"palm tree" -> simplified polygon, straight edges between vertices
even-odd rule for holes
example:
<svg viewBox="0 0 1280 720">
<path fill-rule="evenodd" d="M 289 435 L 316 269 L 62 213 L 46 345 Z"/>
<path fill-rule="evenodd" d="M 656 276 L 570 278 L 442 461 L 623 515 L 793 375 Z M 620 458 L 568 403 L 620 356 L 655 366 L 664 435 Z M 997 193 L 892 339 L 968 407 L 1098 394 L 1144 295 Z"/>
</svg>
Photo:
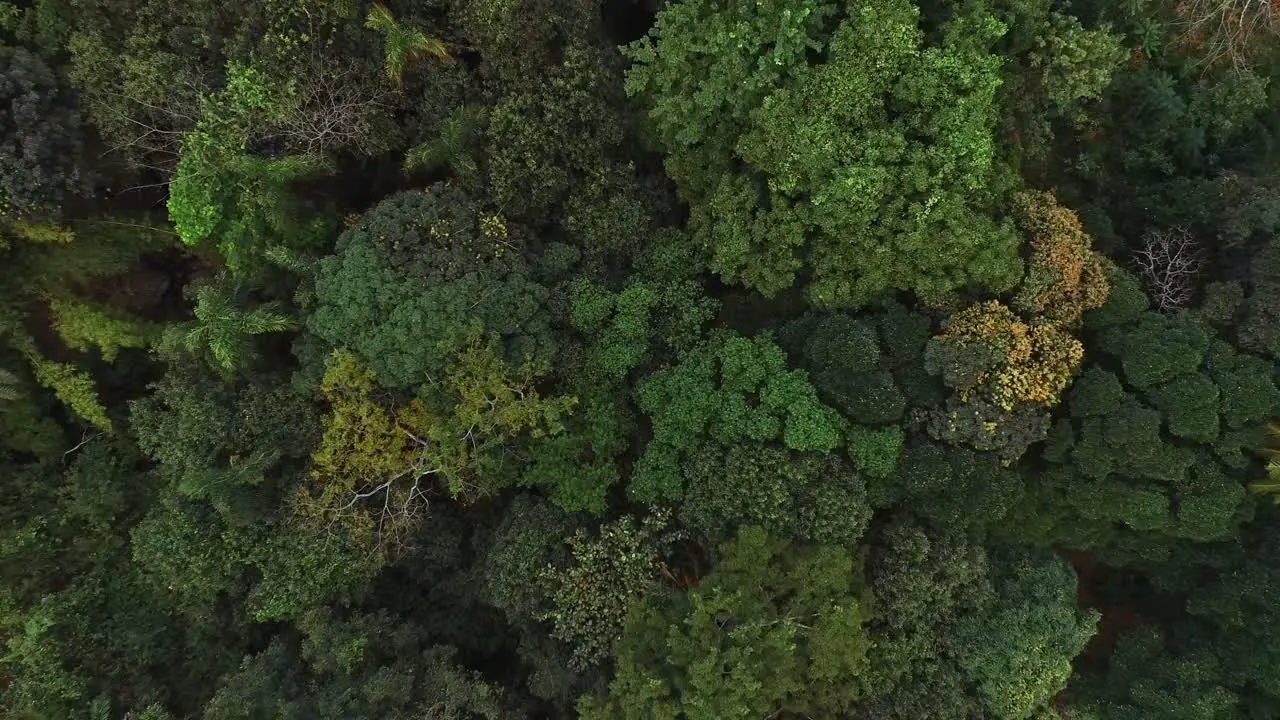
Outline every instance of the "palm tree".
<svg viewBox="0 0 1280 720">
<path fill-rule="evenodd" d="M 432 58 L 443 61 L 451 61 L 452 57 L 444 42 L 418 29 L 404 26 L 397 22 L 389 9 L 381 3 L 375 3 L 370 9 L 366 19 L 365 27 L 381 33 L 385 36 L 386 72 L 389 79 L 397 85 L 403 85 L 403 73 L 410 63 L 427 58 Z"/>
<path fill-rule="evenodd" d="M 231 286 L 221 280 L 197 286 L 194 292 L 196 303 L 194 320 L 168 329 L 161 340 L 160 349 L 167 352 L 184 351 L 195 354 L 207 351 L 214 367 L 226 373 L 250 361 L 254 354 L 252 336 L 291 330 L 297 325 L 292 318 L 281 312 L 278 303 L 267 303 L 247 309 L 240 288 Z"/>
</svg>

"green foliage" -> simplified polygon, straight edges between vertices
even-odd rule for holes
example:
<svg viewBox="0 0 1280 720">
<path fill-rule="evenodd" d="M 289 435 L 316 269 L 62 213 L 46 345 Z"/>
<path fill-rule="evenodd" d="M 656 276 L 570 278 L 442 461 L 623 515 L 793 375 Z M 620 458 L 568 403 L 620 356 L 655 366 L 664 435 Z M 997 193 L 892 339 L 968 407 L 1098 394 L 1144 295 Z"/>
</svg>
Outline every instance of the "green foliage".
<svg viewBox="0 0 1280 720">
<path fill-rule="evenodd" d="M 0 173 L 0 525 L 0 716 L 26 720 L 619 718 L 1099 719 L 1280 717 L 1280 550 L 1273 424 L 1280 418 L 1276 147 L 1280 106 L 1265 63 L 1230 70 L 1209 64 L 1217 38 L 1184 33 L 1195 4 L 835 0 L 439 0 L 377 4 L 345 0 L 38 0 L 0 4 L 0 138 L 9 148 Z M 1151 228 L 1179 228 L 1203 248 L 1183 311 L 1158 315 L 1128 267 Z M 165 201 L 172 227 L 139 210 Z"/>
<path fill-rule="evenodd" d="M 163 354 L 174 355 L 184 352 L 192 356 L 206 358 L 210 365 L 220 372 L 227 373 L 251 364 L 257 354 L 253 342 L 255 336 L 289 331 L 297 327 L 294 319 L 282 312 L 279 303 L 267 302 L 245 310 L 244 305 L 250 301 L 243 287 L 234 283 L 225 277 L 220 277 L 211 282 L 189 286 L 188 293 L 195 300 L 194 319 L 188 323 L 169 326 L 159 340 L 158 348 Z"/>
<path fill-rule="evenodd" d="M 570 321 L 574 328 L 590 338 L 583 372 L 593 381 L 611 384 L 621 383 L 631 371 L 643 366 L 663 344 L 684 351 L 690 344 L 686 338 L 699 338 L 701 328 L 713 316 L 717 303 L 704 295 L 698 284 L 690 280 L 669 280 L 665 282 L 636 282 L 615 293 L 585 278 L 579 278 L 572 284 Z"/>
<path fill-rule="evenodd" d="M 896 385 L 891 371 L 890 359 L 883 356 L 875 326 L 846 315 L 832 315 L 818 322 L 806 340 L 803 353 L 805 367 L 809 368 L 814 384 L 822 397 L 852 421 L 867 424 L 893 423 L 901 419 L 906 409 L 906 399 Z"/>
<path fill-rule="evenodd" d="M 1194 372 L 1203 360 L 1209 345 L 1209 337 L 1202 329 L 1187 320 L 1146 312 L 1134 324 L 1105 331 L 1098 340 L 1103 350 L 1120 358 L 1127 383 L 1139 389 L 1148 389 Z"/>
<path fill-rule="evenodd" d="M 1211 442 L 1217 439 L 1219 432 L 1218 403 L 1219 389 L 1210 378 L 1202 374 L 1182 377 L 1156 389 L 1150 393 L 1150 400 L 1164 415 L 1167 428 L 1172 435 L 1203 443 Z"/>
<path fill-rule="evenodd" d="M 563 64 L 551 69 L 548 77 L 527 91 L 508 93 L 495 104 L 489 117 L 488 135 L 490 160 L 488 169 L 495 202 L 517 217 L 545 218 L 547 212 L 566 200 L 571 192 L 591 189 L 592 177 L 623 171 L 606 163 L 611 150 L 622 141 L 622 124 L 610 104 L 613 79 L 595 52 L 575 44 L 565 48 Z"/>
<path fill-rule="evenodd" d="M 718 567 L 688 593 L 636 605 L 614 650 L 616 671 L 607 697 L 586 697 L 578 704 L 581 717 L 591 719 L 644 717 L 701 719 L 760 716 L 787 712 L 814 715 L 834 715 L 849 709 L 862 695 L 870 642 L 863 629 L 869 614 L 858 559 L 846 550 L 827 546 L 806 550 L 791 547 L 755 527 L 746 527 L 723 550 Z"/>
<path fill-rule="evenodd" d="M 1095 28 L 1047 1 L 998 3 L 996 7 L 1001 18 L 1010 29 L 1000 53 L 1010 60 L 1005 67 L 1005 82 L 1001 88 L 1002 104 L 1002 130 L 1006 130 L 1023 159 L 1039 163 L 1049 159 L 1058 126 L 1065 125 L 1070 129 L 1089 129 L 1093 120 L 1090 111 L 1104 95 L 1114 75 L 1120 72 L 1123 62 L 1129 58 L 1124 36 L 1105 23 Z"/>
<path fill-rule="evenodd" d="M 914 523 L 898 521 L 886 527 L 876 543 L 877 550 L 869 561 L 868 573 L 877 613 L 867 627 L 873 642 L 869 655 L 873 693 L 871 710 L 881 716 L 904 719 L 937 710 L 942 717 L 966 717 L 979 712 L 978 702 L 966 697 L 961 674 L 954 660 L 966 650 L 953 644 L 951 630 L 961 618 L 991 605 L 995 597 L 987 552 L 956 535 L 929 532 Z M 971 708 L 968 712 L 945 714 L 945 709 L 956 706 Z M 929 694 L 927 698 L 917 697 L 922 692 Z"/>
<path fill-rule="evenodd" d="M 87 188 L 82 169 L 80 120 L 65 90 L 60 87 L 54 71 L 37 55 L 22 47 L 2 46 L 0 50 L 0 105 L 4 110 L 0 131 L 0 214 L 8 221 L 58 215 L 67 196 L 84 193 Z"/>
<path fill-rule="evenodd" d="M 770 296 L 792 285 L 803 256 L 812 276 L 805 289 L 811 301 L 824 307 L 861 305 L 884 288 L 908 289 L 933 296 L 973 284 L 1005 290 L 1022 274 L 1013 229 L 987 216 L 998 181 L 992 132 L 1000 61 L 989 49 L 1004 32 L 1003 24 L 964 5 L 930 46 L 917 33 L 918 9 L 906 0 L 889 0 L 873 6 L 856 6 L 830 31 L 838 12 L 835 4 L 682 3 L 661 12 L 651 37 L 631 46 L 627 92 L 645 98 L 656 136 L 668 156 L 666 168 L 692 206 L 694 236 L 712 249 L 711 269 Z M 805 60 L 808 52 L 822 52 L 826 62 L 812 65 Z M 758 186 L 751 173 L 758 173 L 768 186 Z"/>
<path fill-rule="evenodd" d="M 1258 444 L 1257 432 L 1279 399 L 1265 361 L 1236 351 L 1187 318 L 1143 312 L 1125 324 L 1108 326 L 1092 340 L 1097 365 L 1088 369 L 1070 395 L 1071 421 L 1058 421 L 1044 455 L 1051 463 L 1063 463 L 1061 470 L 1029 475 L 1032 503 L 1020 512 L 1036 514 L 1039 526 L 1072 547 L 1102 550 L 1116 563 L 1127 563 L 1139 558 L 1164 559 L 1179 538 L 1202 542 L 1230 538 L 1251 511 L 1242 485 L 1253 471 L 1245 453 Z M 1124 381 L 1103 367 L 1122 367 Z"/>
<path fill-rule="evenodd" d="M 708 443 L 694 453 L 683 469 L 687 487 L 680 514 L 682 521 L 714 545 L 732 538 L 732 529 L 741 523 L 758 525 L 773 535 L 799 542 L 854 547 L 866 529 L 871 516 L 863 480 L 838 456 L 795 452 L 777 448 L 748 445 L 720 446 Z"/>
<path fill-rule="evenodd" d="M 1070 415 L 1074 418 L 1080 418 L 1109 415 L 1119 409 L 1126 396 L 1124 389 L 1119 380 L 1114 374 L 1095 366 L 1085 370 L 1071 388 L 1068 397 Z"/>
<path fill-rule="evenodd" d="M 251 381 L 223 379 L 201 364 L 179 361 L 153 386 L 151 394 L 132 403 L 130 417 L 131 428 L 141 449 L 159 464 L 158 473 L 183 497 L 205 500 L 236 524 L 261 515 L 276 498 L 262 498 L 258 493 L 277 486 L 296 469 L 299 462 L 308 455 L 319 431 L 315 412 L 306 399 L 286 383 L 265 374 Z"/>
<path fill-rule="evenodd" d="M 579 401 L 572 415 L 564 419 L 563 431 L 554 436 L 542 437 L 527 450 L 528 463 L 517 481 L 521 486 L 540 487 L 557 506 L 566 511 L 600 514 L 606 510 L 609 490 L 620 478 L 619 458 L 630 445 L 631 417 L 623 399 L 596 391 L 577 394 Z"/>
<path fill-rule="evenodd" d="M 550 291 L 533 280 L 519 249 L 524 237 L 515 225 L 484 223 L 485 218 L 497 218 L 455 187 L 433 186 L 428 192 L 408 191 L 382 201 L 339 238 L 335 254 L 323 259 L 317 266 L 315 284 L 316 304 L 307 324 L 313 334 L 357 352 L 387 388 L 415 387 L 443 371 L 448 355 L 462 347 L 477 330 L 499 334 L 505 339 L 504 355 L 519 363 L 525 357 L 538 364 L 552 359 L 555 346 L 544 307 Z"/>
<path fill-rule="evenodd" d="M 1094 633 L 1099 616 L 1096 611 L 1082 612 L 1076 608 L 1076 576 L 1064 561 L 1056 557 L 1039 558 L 1024 556 L 1006 560 L 995 583 L 997 595 L 996 606 L 985 614 L 965 618 L 956 627 L 955 642 L 968 650 L 958 658 L 958 664 L 977 685 L 978 691 L 995 718 L 1036 718 L 1065 686 L 1072 672 L 1071 661 L 1085 646 Z"/>
<path fill-rule="evenodd" d="M 1151 306 L 1149 300 L 1143 291 L 1140 282 L 1133 274 L 1114 265 L 1108 267 L 1110 291 L 1105 305 L 1085 313 L 1085 324 L 1088 329 L 1105 328 L 1129 322 L 1137 318 Z"/>
<path fill-rule="evenodd" d="M 537 618 L 554 624 L 552 635 L 572 648 L 571 666 L 581 671 L 608 658 L 613 643 L 622 635 L 629 605 L 656 590 L 661 556 L 670 541 L 666 518 L 659 514 L 649 516 L 639 523 L 630 515 L 602 526 L 594 538 L 581 529 L 565 540 L 572 560 L 564 567 L 549 566 L 542 570 L 539 581 L 548 587 L 551 608 Z"/>
<path fill-rule="evenodd" d="M 1075 694 L 1082 699 L 1077 705 L 1091 716 L 1103 719 L 1146 716 L 1157 716 L 1174 720 L 1226 720 L 1239 717 L 1239 697 L 1223 684 L 1223 669 L 1212 653 L 1200 651 L 1187 654 L 1175 654 L 1157 628 L 1145 624 L 1120 640 L 1111 656 L 1110 669 L 1104 682 L 1089 678 Z"/>
<path fill-rule="evenodd" d="M 112 422 L 99 398 L 95 383 L 91 376 L 74 365 L 51 361 L 33 353 L 28 355 L 28 360 L 35 379 L 39 384 L 53 391 L 60 401 L 69 407 L 76 416 L 102 431 L 111 431 Z"/>
<path fill-rule="evenodd" d="M 904 436 L 901 429 L 895 427 L 871 429 L 860 426 L 850 428 L 848 440 L 849 454 L 856 469 L 867 476 L 879 479 L 889 478 L 896 472 L 904 443 Z"/>
<path fill-rule="evenodd" d="M 69 299 L 53 298 L 50 303 L 55 329 L 68 347 L 81 351 L 97 348 L 106 362 L 114 361 L 122 348 L 146 348 L 155 333 L 154 327 L 109 308 L 99 307 Z"/>
<path fill-rule="evenodd" d="M 1280 242 L 1272 241 L 1263 246 L 1251 259 L 1249 280 L 1244 298 L 1237 330 L 1241 345 L 1250 350 L 1266 354 L 1274 359 L 1280 356 L 1280 336 L 1276 330 L 1280 323 L 1280 269 Z"/>
<path fill-rule="evenodd" d="M 963 448 L 951 447 L 926 441 L 917 441 L 908 445 L 903 454 L 897 474 L 883 479 L 869 478 L 868 487 L 873 506 L 879 508 L 901 503 L 942 528 L 979 534 L 1002 526 L 1023 498 L 1024 484 L 1017 472 L 1005 467 L 994 454 L 974 452 Z"/>
<path fill-rule="evenodd" d="M 251 153 L 251 142 L 263 126 L 277 126 L 284 123 L 289 91 L 281 82 L 255 67 L 232 64 L 227 68 L 227 85 L 222 91 L 203 99 L 200 123 L 183 137 L 182 150 L 169 189 L 168 210 L 178 236 L 188 245 L 196 245 L 212 239 L 233 275 L 247 275 L 254 270 L 268 247 L 275 245 L 306 249 L 327 233 L 325 216 L 317 214 L 299 223 L 299 204 L 291 194 L 291 184 L 331 172 L 330 162 L 317 155 L 295 155 L 278 158 Z"/>
<path fill-rule="evenodd" d="M 677 366 L 649 374 L 636 389 L 638 405 L 651 419 L 654 433 L 633 474 L 629 490 L 634 497 L 648 502 L 680 498 L 683 494 L 679 466 L 706 436 L 726 445 L 749 441 L 760 442 L 779 440 L 793 450 L 830 450 L 842 444 L 840 415 L 820 402 L 804 371 L 787 370 L 785 354 L 768 337 L 744 338 L 727 333 L 714 336 L 708 343 L 685 353 Z"/>
</svg>

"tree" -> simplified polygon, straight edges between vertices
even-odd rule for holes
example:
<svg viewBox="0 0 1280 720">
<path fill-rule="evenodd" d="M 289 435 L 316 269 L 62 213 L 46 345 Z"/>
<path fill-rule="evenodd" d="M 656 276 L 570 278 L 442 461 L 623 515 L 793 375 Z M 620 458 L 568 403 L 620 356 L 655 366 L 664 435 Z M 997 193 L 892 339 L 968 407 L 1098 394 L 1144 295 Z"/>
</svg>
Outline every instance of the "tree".
<svg viewBox="0 0 1280 720">
<path fill-rule="evenodd" d="M 68 298 L 50 298 L 50 305 L 55 329 L 68 347 L 83 352 L 96 348 L 106 362 L 113 362 L 121 350 L 127 348 L 141 349 L 149 346 L 158 328 L 112 308 Z"/>
<path fill-rule="evenodd" d="M 279 79 L 256 67 L 233 64 L 228 65 L 226 88 L 203 98 L 199 123 L 183 136 L 182 149 L 170 187 L 167 205 L 175 230 L 185 244 L 195 246 L 212 240 L 233 276 L 250 277 L 259 270 L 272 247 L 279 246 L 295 251 L 313 250 L 328 233 L 330 224 L 323 213 L 307 213 L 307 221 L 300 221 L 302 207 L 290 190 L 294 182 L 327 174 L 333 166 L 321 155 L 264 156 L 253 152 L 253 142 L 267 135 L 262 128 L 280 127 L 290 121 L 290 89 Z"/>
<path fill-rule="evenodd" d="M 186 291 L 196 302 L 193 321 L 169 326 L 159 340 L 158 349 L 163 353 L 171 355 L 184 352 L 192 356 L 205 358 L 215 370 L 225 373 L 250 365 L 257 355 L 252 340 L 256 336 L 289 331 L 296 327 L 296 320 L 281 311 L 279 303 L 267 302 L 248 309 L 242 308 L 248 301 L 244 287 L 223 275 L 212 281 L 188 286 Z"/>
<path fill-rule="evenodd" d="M 335 524 L 381 551 L 400 552 L 411 532 L 419 525 L 428 508 L 430 490 L 437 479 L 454 496 L 474 501 L 511 483 L 514 470 L 505 468 L 507 445 L 517 443 L 527 434 L 533 441 L 562 431 L 561 417 L 569 413 L 577 401 L 571 397 L 541 398 L 533 383 L 540 372 L 530 367 L 511 368 L 497 355 L 493 344 L 476 339 L 452 357 L 443 377 L 426 390 L 428 397 L 389 407 L 377 398 L 380 391 L 376 376 L 351 353 L 339 350 L 330 357 L 321 390 L 330 407 L 321 442 L 312 456 L 313 483 L 299 491 L 295 501 L 303 514 L 323 527 Z"/>
<path fill-rule="evenodd" d="M 85 193 L 87 186 L 86 178 L 82 178 L 80 120 L 53 72 L 39 56 L 22 47 L 2 46 L 0 50 L 0 106 L 5 110 L 0 125 L 0 214 L 7 220 L 42 219 L 59 214 L 65 196 Z"/>
<path fill-rule="evenodd" d="M 614 643 L 622 634 L 630 605 L 657 590 L 661 560 L 674 539 L 671 531 L 666 528 L 667 518 L 658 513 L 639 521 L 629 515 L 602 526 L 593 537 L 581 529 L 565 540 L 571 557 L 570 563 L 564 567 L 549 566 L 542 569 L 540 579 L 549 589 L 550 609 L 536 617 L 555 625 L 550 635 L 572 647 L 571 666 L 581 671 L 606 660 Z"/>
<path fill-rule="evenodd" d="M 387 388 L 410 388 L 440 375 L 452 353 L 462 348 L 477 332 L 498 334 L 503 340 L 501 355 L 518 364 L 526 358 L 535 364 L 550 363 L 556 348 L 546 307 L 550 291 L 535 280 L 523 253 L 524 231 L 455 187 L 436 185 L 426 191 L 408 191 L 385 199 L 339 237 L 334 254 L 320 260 L 315 271 L 315 305 L 307 321 L 308 329 L 321 339 L 356 352 Z"/>
<path fill-rule="evenodd" d="M 850 709 L 862 694 L 870 642 L 863 629 L 870 613 L 857 558 L 847 550 L 826 546 L 805 551 L 795 549 L 750 525 L 723 547 L 720 565 L 689 592 L 636 605 L 615 648 L 615 674 L 607 697 L 584 697 L 578 705 L 581 716 L 588 719 L 644 717 L 701 719 L 758 716 L 784 712 L 831 716 Z"/>
<path fill-rule="evenodd" d="M 967 650 L 958 656 L 958 664 L 977 685 L 978 693 L 995 717 L 1012 719 L 1037 717 L 1066 686 L 1072 672 L 1072 661 L 1093 635 L 1100 615 L 1095 611 L 1082 612 L 1076 608 L 1076 576 L 1060 557 L 1015 556 L 1001 562 L 995 584 L 997 597 L 994 607 L 985 613 L 964 618 L 955 628 L 954 643 Z"/>
<path fill-rule="evenodd" d="M 1014 306 L 1020 311 L 1062 323 L 1065 327 L 1078 327 L 1084 312 L 1101 306 L 1106 302 L 1110 287 L 1105 258 L 1092 249 L 1092 239 L 1085 231 L 1077 215 L 1058 203 L 1052 193 L 1023 192 L 1016 196 L 1016 203 L 1020 213 L 1019 228 L 1030 237 L 1032 251 L 1028 271 L 1014 300 Z"/>
<path fill-rule="evenodd" d="M 188 361 L 174 362 L 147 395 L 130 404 L 130 428 L 141 450 L 157 463 L 159 476 L 182 497 L 206 501 L 234 524 L 246 524 L 274 512 L 282 487 L 293 480 L 318 437 L 317 415 L 307 396 L 298 392 L 280 377 L 262 373 L 250 378 L 226 378 L 202 364 Z"/>
<path fill-rule="evenodd" d="M 1143 247 L 1134 254 L 1134 262 L 1156 308 L 1162 311 L 1171 312 L 1185 308 L 1192 299 L 1196 288 L 1196 281 L 1204 265 L 1203 253 L 1195 239 L 1184 228 L 1148 232 L 1144 237 Z"/>
<path fill-rule="evenodd" d="M 1029 445 L 1042 439 L 1047 428 L 1044 411 L 1056 405 L 1064 391 L 1068 388 L 1084 355 L 1083 345 L 1062 326 L 1051 320 L 1024 321 L 1003 304 L 993 301 L 970 306 L 950 316 L 942 333 L 930 341 L 925 353 L 925 366 L 931 373 L 941 375 L 944 383 L 956 391 L 945 410 L 932 411 L 929 432 L 940 439 L 969 444 L 979 449 L 999 451 L 1007 463 L 1019 458 Z"/>
<path fill-rule="evenodd" d="M 1016 513 L 1045 532 L 1071 547 L 1094 550 L 1117 564 L 1166 558 L 1179 541 L 1211 542 L 1232 537 L 1251 511 L 1243 485 L 1257 472 L 1249 456 L 1258 445 L 1258 431 L 1267 421 L 1280 396 L 1262 361 L 1237 351 L 1188 318 L 1145 311 L 1088 336 L 1093 360 L 1069 395 L 1069 418 L 1060 419 L 1049 434 L 1044 457 L 1059 468 L 1028 476 L 1028 506 Z M 1128 302 L 1114 296 L 1111 302 Z"/>
<path fill-rule="evenodd" d="M 430 58 L 442 61 L 451 61 L 452 57 L 445 43 L 417 28 L 407 27 L 396 21 L 389 9 L 381 3 L 375 3 L 370 7 L 365 23 L 365 27 L 378 32 L 384 36 L 385 46 L 385 68 L 388 79 L 398 86 L 403 84 L 404 71 L 413 63 Z"/>
<path fill-rule="evenodd" d="M 749 441 L 760 442 L 779 440 L 793 450 L 830 450 L 842 444 L 840 415 L 820 402 L 804 371 L 787 370 L 785 354 L 766 337 L 746 338 L 726 333 L 713 336 L 706 344 L 685 353 L 678 365 L 651 374 L 638 385 L 636 392 L 639 408 L 651 417 L 653 434 L 632 475 L 629 493 L 646 502 L 682 498 L 684 491 L 679 465 L 696 449 L 700 440 L 708 437 L 726 445 Z"/>
<path fill-rule="evenodd" d="M 664 9 L 649 37 L 631 46 L 627 91 L 646 100 L 655 136 L 667 155 L 667 170 L 690 203 L 695 239 L 711 248 L 711 270 L 770 296 L 792 285 L 802 264 L 813 273 L 805 288 L 810 301 L 821 307 L 858 306 L 888 287 L 934 296 L 967 286 L 1009 289 L 1021 274 L 1014 231 L 988 214 L 1000 186 L 992 133 L 1000 61 L 989 49 L 1006 28 L 974 6 L 962 5 L 929 45 L 918 32 L 919 10 L 907 0 L 888 0 L 842 12 L 837 4 L 688 2 Z M 825 62 L 810 65 L 805 54 L 817 52 Z"/>
<path fill-rule="evenodd" d="M 773 535 L 797 542 L 855 547 L 869 523 L 872 514 L 866 498 L 865 483 L 840 456 L 798 452 L 750 444 L 736 444 L 724 447 L 710 441 L 693 454 L 683 467 L 687 485 L 680 515 L 684 523 L 714 545 L 731 539 L 733 529 L 741 524 L 758 525 Z"/>
</svg>

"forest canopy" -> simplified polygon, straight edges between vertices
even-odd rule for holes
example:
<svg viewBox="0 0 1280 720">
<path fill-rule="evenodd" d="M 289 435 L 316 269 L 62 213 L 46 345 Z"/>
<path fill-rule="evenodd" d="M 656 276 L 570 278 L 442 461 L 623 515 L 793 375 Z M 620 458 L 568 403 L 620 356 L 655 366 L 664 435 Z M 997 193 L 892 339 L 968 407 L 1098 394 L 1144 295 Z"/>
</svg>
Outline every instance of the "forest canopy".
<svg viewBox="0 0 1280 720">
<path fill-rule="evenodd" d="M 1269 5 L 1222 0 L 990 0 L 39 0 L 0 3 L 0 712 L 16 720 L 801 720 L 1178 720 L 1280 719 L 1280 165 L 1280 24 Z"/>
</svg>

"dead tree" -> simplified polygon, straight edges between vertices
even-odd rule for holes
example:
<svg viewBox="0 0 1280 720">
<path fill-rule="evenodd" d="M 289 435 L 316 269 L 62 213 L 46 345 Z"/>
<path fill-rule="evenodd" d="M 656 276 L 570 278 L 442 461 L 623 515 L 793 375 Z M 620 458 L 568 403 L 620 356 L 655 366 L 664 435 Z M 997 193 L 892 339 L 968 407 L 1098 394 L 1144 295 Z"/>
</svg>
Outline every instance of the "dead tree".
<svg viewBox="0 0 1280 720">
<path fill-rule="evenodd" d="M 1253 52 L 1260 43 L 1280 37 L 1280 8 L 1273 6 L 1272 0 L 1182 0 L 1175 7 L 1182 43 L 1199 51 L 1202 64 L 1209 68 L 1225 61 L 1239 70 L 1252 64 Z"/>
<path fill-rule="evenodd" d="M 1143 283 L 1157 309 L 1164 312 L 1171 312 L 1184 308 L 1193 298 L 1196 280 L 1205 265 L 1204 252 L 1196 240 L 1184 227 L 1150 232 L 1144 235 L 1143 248 L 1134 253 L 1133 262 Z"/>
</svg>

